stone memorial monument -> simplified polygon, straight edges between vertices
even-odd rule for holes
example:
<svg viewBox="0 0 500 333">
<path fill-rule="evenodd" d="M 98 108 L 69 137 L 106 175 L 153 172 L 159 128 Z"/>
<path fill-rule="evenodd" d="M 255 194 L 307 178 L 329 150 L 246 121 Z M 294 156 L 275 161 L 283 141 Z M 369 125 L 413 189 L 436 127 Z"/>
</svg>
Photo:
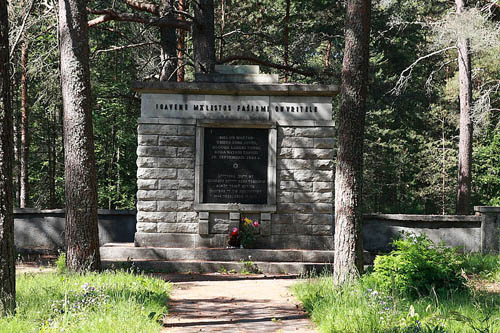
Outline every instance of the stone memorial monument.
<svg viewBox="0 0 500 333">
<path fill-rule="evenodd" d="M 334 123 L 332 119 L 332 97 L 339 92 L 336 86 L 323 85 L 279 84 L 277 75 L 259 73 L 259 66 L 217 66 L 215 74 L 196 74 L 196 81 L 187 83 L 155 82 L 136 83 L 133 88 L 141 94 L 141 116 L 138 127 L 137 170 L 138 181 L 136 246 L 167 247 L 177 248 L 226 247 L 231 229 L 240 225 L 241 219 L 246 217 L 260 222 L 256 246 L 260 248 L 279 249 L 287 248 L 328 250 L 333 248 L 333 187 Z"/>
</svg>

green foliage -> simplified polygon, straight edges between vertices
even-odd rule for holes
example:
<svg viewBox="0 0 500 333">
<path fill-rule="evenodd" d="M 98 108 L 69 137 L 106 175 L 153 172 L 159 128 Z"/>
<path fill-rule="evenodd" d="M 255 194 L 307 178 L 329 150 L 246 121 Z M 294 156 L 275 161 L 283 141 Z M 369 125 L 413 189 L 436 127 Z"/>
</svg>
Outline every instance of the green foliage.
<svg viewBox="0 0 500 333">
<path fill-rule="evenodd" d="M 170 288 L 170 284 L 158 279 L 121 271 L 117 272 L 94 273 L 84 274 L 25 274 L 17 276 L 17 311 L 15 316 L 0 319 L 0 332 L 97 332 L 159 332 L 162 325 L 158 322 L 166 312 L 166 302 Z"/>
<path fill-rule="evenodd" d="M 380 0 L 372 4 L 369 92 L 366 121 L 363 206 L 366 212 L 446 214 L 453 213 L 456 189 L 458 133 L 457 119 L 458 103 L 456 50 L 442 53 L 422 61 L 413 69 L 411 81 L 398 97 L 390 93 L 404 69 L 439 46 L 453 45 L 457 31 L 471 38 L 475 53 L 472 57 L 474 105 L 473 205 L 500 205 L 499 147 L 500 67 L 498 32 L 500 8 L 479 0 L 469 6 L 466 25 L 454 13 L 454 8 L 448 1 Z M 94 140 L 96 156 L 99 208 L 134 208 L 136 190 L 136 121 L 139 116 L 140 102 L 138 96 L 129 89 L 133 80 L 157 80 L 161 66 L 159 30 L 157 26 L 128 22 L 111 21 L 89 28 L 90 60 L 93 101 Z M 28 74 L 28 98 L 30 107 L 29 206 L 41 208 L 59 208 L 64 206 L 64 159 L 62 137 L 62 111 L 58 65 L 57 6 L 45 1 L 35 1 L 30 15 L 26 16 L 28 7 L 18 2 L 9 1 L 10 36 L 13 72 L 12 81 L 16 128 L 20 126 L 20 43 L 13 42 L 27 38 L 29 49 Z M 307 77 L 296 73 L 287 73 L 287 82 L 331 84 L 339 84 L 344 50 L 344 1 L 297 0 L 290 2 L 288 50 L 288 66 L 317 73 Z M 270 63 L 285 65 L 285 0 L 250 0 L 246 1 L 215 1 L 216 58 L 221 59 L 230 56 L 251 56 Z M 103 0 L 88 5 L 97 11 L 111 8 L 119 13 L 137 14 L 134 9 L 122 2 Z M 186 35 L 186 79 L 193 79 L 191 37 Z M 261 65 L 261 71 L 277 73 L 284 79 L 285 71 Z M 338 98 L 333 100 L 334 110 L 338 107 Z M 233 61 L 232 64 L 243 64 L 249 61 Z M 187 10 L 192 15 L 193 5 Z"/>
<path fill-rule="evenodd" d="M 249 274 L 261 274 L 262 272 L 260 269 L 257 264 L 250 260 L 251 256 L 249 256 L 249 260 L 247 261 L 245 261 L 241 260 L 242 266 L 240 273 L 244 275 Z"/>
<path fill-rule="evenodd" d="M 433 294 L 415 299 L 392 295 L 379 289 L 376 279 L 371 275 L 365 275 L 354 283 L 340 287 L 334 286 L 332 277 L 328 275 L 313 277 L 295 285 L 292 290 L 316 324 L 320 332 L 383 332 L 388 333 L 417 332 L 421 333 L 466 332 L 495 332 L 500 331 L 500 295 L 464 290 L 440 294 Z"/>
<path fill-rule="evenodd" d="M 64 274 L 68 272 L 68 271 L 66 263 L 66 254 L 65 252 L 61 252 L 58 257 L 55 263 L 57 271 L 60 274 Z"/>
<path fill-rule="evenodd" d="M 240 240 L 240 244 L 245 248 L 252 248 L 254 245 L 257 239 L 259 225 L 258 221 L 254 221 L 250 219 L 246 218 L 243 218 L 241 223 L 239 232 Z"/>
<path fill-rule="evenodd" d="M 471 253 L 467 253 L 462 256 L 463 260 L 462 268 L 467 275 L 478 275 L 483 278 L 487 278 L 494 277 L 496 273 L 500 273 L 500 256 L 498 255 L 487 254 Z"/>
<path fill-rule="evenodd" d="M 485 144 L 475 149 L 473 157 L 475 162 L 473 168 L 473 177 L 474 201 L 479 205 L 483 205 L 500 206 L 500 128 L 496 128 L 491 134 L 491 139 L 485 142 Z"/>
<path fill-rule="evenodd" d="M 427 236 L 423 235 L 407 234 L 404 238 L 393 241 L 394 250 L 390 254 L 384 255 L 380 255 L 375 258 L 373 278 L 382 289 L 387 290 L 391 290 L 396 293 L 413 296 L 428 295 L 434 290 L 438 292 L 465 288 L 465 280 L 461 273 L 461 269 L 463 265 L 463 261 L 456 249 L 447 247 L 443 244 L 434 244 Z"/>
</svg>

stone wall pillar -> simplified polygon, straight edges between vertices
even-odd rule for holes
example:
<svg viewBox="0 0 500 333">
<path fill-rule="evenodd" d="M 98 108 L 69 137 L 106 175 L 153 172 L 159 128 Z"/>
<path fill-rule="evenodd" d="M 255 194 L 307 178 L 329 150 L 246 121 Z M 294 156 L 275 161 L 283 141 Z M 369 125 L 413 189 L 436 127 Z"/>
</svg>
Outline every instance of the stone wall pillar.
<svg viewBox="0 0 500 333">
<path fill-rule="evenodd" d="M 493 253 L 495 254 L 499 252 L 499 237 L 500 215 L 500 207 L 484 206 L 475 206 L 473 210 L 481 215 L 481 253 Z"/>
</svg>

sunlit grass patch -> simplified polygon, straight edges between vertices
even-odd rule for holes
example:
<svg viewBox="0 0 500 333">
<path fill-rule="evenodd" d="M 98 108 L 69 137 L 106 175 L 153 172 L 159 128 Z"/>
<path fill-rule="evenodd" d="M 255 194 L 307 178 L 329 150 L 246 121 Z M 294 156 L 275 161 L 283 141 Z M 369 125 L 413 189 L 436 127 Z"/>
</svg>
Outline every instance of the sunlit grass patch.
<svg viewBox="0 0 500 333">
<path fill-rule="evenodd" d="M 17 311 L 15 316 L 0 319 L 0 332 L 58 332 L 62 331 L 71 332 L 158 332 L 161 328 L 161 320 L 167 311 L 166 304 L 171 285 L 162 280 L 145 276 L 122 271 L 113 272 L 78 274 L 19 274 L 16 279 L 17 295 Z"/>
<path fill-rule="evenodd" d="M 407 298 L 401 295 L 395 295 L 379 290 L 373 280 L 369 275 L 352 284 L 341 287 L 335 287 L 331 276 L 326 275 L 319 277 L 311 278 L 294 286 L 293 291 L 318 327 L 321 332 L 496 332 L 500 332 L 500 294 L 469 289 L 425 296 L 417 298 Z"/>
</svg>

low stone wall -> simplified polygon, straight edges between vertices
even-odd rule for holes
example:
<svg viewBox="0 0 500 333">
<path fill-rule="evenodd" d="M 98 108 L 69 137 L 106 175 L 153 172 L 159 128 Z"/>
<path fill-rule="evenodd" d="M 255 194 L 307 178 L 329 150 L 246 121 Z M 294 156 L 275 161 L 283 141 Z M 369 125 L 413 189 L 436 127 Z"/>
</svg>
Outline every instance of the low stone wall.
<svg viewBox="0 0 500 333">
<path fill-rule="evenodd" d="M 463 247 L 465 251 L 482 252 L 497 252 L 499 243 L 500 207 L 477 207 L 478 215 L 469 215 L 465 216 L 455 215 L 416 215 L 394 214 L 365 214 L 363 231 L 364 245 L 365 250 L 374 253 L 385 252 L 390 250 L 391 241 L 403 232 L 423 233 L 429 236 L 435 242 L 444 241 L 447 245 Z M 15 222 L 15 244 L 18 251 L 43 251 L 54 252 L 64 247 L 64 210 L 16 209 L 14 213 Z M 134 242 L 136 215 L 135 211 L 119 211 L 99 210 L 99 223 L 100 243 L 119 242 Z M 277 229 L 294 224 L 302 224 L 312 229 L 316 225 L 323 225 L 314 219 L 320 216 L 313 213 L 290 212 L 284 223 L 280 223 L 274 218 L 271 223 L 271 228 Z M 315 236 L 296 233 L 296 238 L 308 238 Z M 287 187 L 288 192 L 294 187 Z M 289 234 L 287 237 L 295 237 Z"/>
<path fill-rule="evenodd" d="M 463 247 L 464 251 L 471 252 L 478 252 L 482 251 L 481 244 L 481 216 L 467 215 L 417 215 L 395 214 L 370 214 L 364 216 L 363 237 L 365 251 L 376 253 L 389 251 L 392 240 L 404 233 L 426 234 L 433 242 L 444 241 L 447 245 L 457 247 Z"/>
<path fill-rule="evenodd" d="M 52 253 L 64 248 L 65 213 L 63 209 L 48 210 L 28 209 L 14 209 L 14 222 L 15 246 L 18 252 L 48 252 Z M 133 242 L 135 233 L 136 215 L 135 211 L 98 210 L 99 228 L 99 236 L 101 245 L 112 242 Z"/>
</svg>

